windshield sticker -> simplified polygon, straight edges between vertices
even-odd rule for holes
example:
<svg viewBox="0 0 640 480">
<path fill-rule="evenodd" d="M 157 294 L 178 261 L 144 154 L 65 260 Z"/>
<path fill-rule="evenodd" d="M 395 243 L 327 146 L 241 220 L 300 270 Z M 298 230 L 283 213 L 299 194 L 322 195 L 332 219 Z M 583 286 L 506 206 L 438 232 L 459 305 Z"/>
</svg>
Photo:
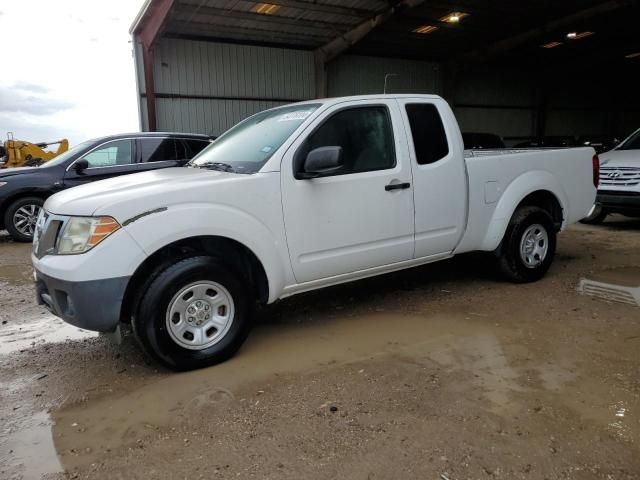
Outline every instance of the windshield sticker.
<svg viewBox="0 0 640 480">
<path fill-rule="evenodd" d="M 281 122 L 288 121 L 293 121 L 304 120 L 313 112 L 308 110 L 306 111 L 299 111 L 291 112 L 283 114 L 279 117 L 277 121 Z"/>
<path fill-rule="evenodd" d="M 261 150 L 261 152 L 266 153 L 267 153 L 271 152 L 272 148 L 271 146 L 264 146 Z"/>
</svg>

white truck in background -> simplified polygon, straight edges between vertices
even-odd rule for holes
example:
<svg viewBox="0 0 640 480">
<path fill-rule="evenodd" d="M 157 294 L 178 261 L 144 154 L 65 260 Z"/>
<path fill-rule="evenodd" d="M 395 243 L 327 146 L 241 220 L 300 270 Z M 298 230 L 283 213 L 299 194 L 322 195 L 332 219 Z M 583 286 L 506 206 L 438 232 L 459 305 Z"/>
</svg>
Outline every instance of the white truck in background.
<svg viewBox="0 0 640 480">
<path fill-rule="evenodd" d="M 251 327 L 253 306 L 303 292 L 441 260 L 469 251 L 491 251 L 504 277 L 517 283 L 541 279 L 553 261 L 557 232 L 584 217 L 595 201 L 599 162 L 592 148 L 533 151 L 464 152 L 462 137 L 451 109 L 441 97 L 428 95 L 378 95 L 317 100 L 280 107 L 256 114 L 229 130 L 190 162 L 190 166 L 130 175 L 67 190 L 49 198 L 38 221 L 32 255 L 39 301 L 64 320 L 82 328 L 106 332 L 117 331 L 121 322 L 130 322 L 141 346 L 165 365 L 180 370 L 202 367 L 228 359 L 240 347 Z"/>
</svg>

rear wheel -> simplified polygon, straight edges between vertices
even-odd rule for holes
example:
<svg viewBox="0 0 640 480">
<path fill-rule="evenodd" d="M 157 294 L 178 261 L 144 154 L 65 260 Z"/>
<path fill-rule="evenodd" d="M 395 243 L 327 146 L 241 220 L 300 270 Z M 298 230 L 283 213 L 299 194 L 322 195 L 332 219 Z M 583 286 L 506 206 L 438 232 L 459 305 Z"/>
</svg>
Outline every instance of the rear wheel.
<svg viewBox="0 0 640 480">
<path fill-rule="evenodd" d="M 145 351 L 168 367 L 177 370 L 187 370 L 209 366 L 230 358 L 244 342 L 252 326 L 251 289 L 244 285 L 239 274 L 216 257 L 198 256 L 182 260 L 157 273 L 154 278 L 144 285 L 140 301 L 132 320 L 134 334 Z"/>
<path fill-rule="evenodd" d="M 600 224 L 604 221 L 608 214 L 601 204 L 595 203 L 591 209 L 588 215 L 579 222 L 586 224 Z"/>
<path fill-rule="evenodd" d="M 32 242 L 37 219 L 43 204 L 43 199 L 35 197 L 26 197 L 17 200 L 10 204 L 5 213 L 4 223 L 5 227 L 13 239 L 20 242 Z"/>
<path fill-rule="evenodd" d="M 532 282 L 542 278 L 549 268 L 555 255 L 556 241 L 556 229 L 549 213 L 544 209 L 533 206 L 526 206 L 517 209 L 510 222 L 500 247 L 499 246 L 498 266 L 503 276 L 510 281 L 518 283 Z"/>
</svg>

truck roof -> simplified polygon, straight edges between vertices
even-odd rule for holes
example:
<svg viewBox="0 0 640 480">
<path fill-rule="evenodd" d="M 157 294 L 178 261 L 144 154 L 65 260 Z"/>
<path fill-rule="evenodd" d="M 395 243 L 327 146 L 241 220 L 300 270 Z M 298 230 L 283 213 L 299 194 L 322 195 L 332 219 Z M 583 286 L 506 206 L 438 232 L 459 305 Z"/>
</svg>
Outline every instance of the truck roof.
<svg viewBox="0 0 640 480">
<path fill-rule="evenodd" d="M 392 99 L 414 98 L 418 98 L 431 100 L 442 99 L 439 95 L 431 94 L 416 94 L 406 93 L 404 94 L 375 94 L 351 96 L 333 97 L 318 99 L 314 99 L 301 102 L 297 102 L 297 104 L 308 104 L 321 103 L 326 104 L 339 103 L 347 101 L 369 100 Z"/>
</svg>

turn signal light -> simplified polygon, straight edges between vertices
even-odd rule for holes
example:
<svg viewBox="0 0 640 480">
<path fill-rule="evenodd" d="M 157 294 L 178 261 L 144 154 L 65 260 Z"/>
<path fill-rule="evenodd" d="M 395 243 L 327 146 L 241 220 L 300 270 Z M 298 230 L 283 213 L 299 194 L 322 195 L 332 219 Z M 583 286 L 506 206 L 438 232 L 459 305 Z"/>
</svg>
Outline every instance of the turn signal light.
<svg viewBox="0 0 640 480">
<path fill-rule="evenodd" d="M 89 239 L 88 243 L 90 246 L 94 246 L 101 242 L 106 237 L 120 228 L 119 222 L 110 217 L 100 217 L 98 222 L 93 229 L 92 234 Z"/>
</svg>

